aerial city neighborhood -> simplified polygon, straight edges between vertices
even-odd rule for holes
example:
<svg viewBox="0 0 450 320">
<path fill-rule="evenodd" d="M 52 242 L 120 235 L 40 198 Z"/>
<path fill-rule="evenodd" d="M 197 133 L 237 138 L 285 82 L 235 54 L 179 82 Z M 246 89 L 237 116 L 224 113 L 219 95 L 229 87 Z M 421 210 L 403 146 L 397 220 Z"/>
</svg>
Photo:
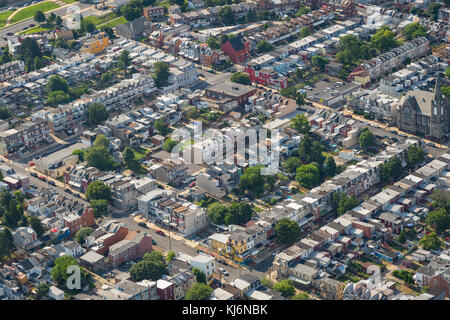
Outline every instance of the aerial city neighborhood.
<svg viewBox="0 0 450 320">
<path fill-rule="evenodd" d="M 0 0 L 0 300 L 450 300 L 450 1 L 411 0 L 93 0 Z"/>
</svg>

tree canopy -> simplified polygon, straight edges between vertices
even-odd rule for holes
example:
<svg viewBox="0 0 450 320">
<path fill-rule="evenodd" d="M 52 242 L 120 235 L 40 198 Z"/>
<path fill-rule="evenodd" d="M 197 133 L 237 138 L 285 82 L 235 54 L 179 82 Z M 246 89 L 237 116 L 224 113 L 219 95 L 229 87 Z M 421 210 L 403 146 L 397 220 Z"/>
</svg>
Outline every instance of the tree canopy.
<svg viewBox="0 0 450 320">
<path fill-rule="evenodd" d="M 403 168 L 400 159 L 396 156 L 395 156 L 391 158 L 385 163 L 380 165 L 379 167 L 381 180 L 385 182 L 397 180 L 397 179 L 403 172 Z"/>
<path fill-rule="evenodd" d="M 364 128 L 363 128 L 359 136 L 359 142 L 360 146 L 363 150 L 367 150 L 371 148 L 375 143 L 375 138 L 372 132 L 366 127 Z"/>
<path fill-rule="evenodd" d="M 64 78 L 55 75 L 50 77 L 48 82 L 46 86 L 47 92 L 50 93 L 56 91 L 61 91 L 65 93 L 67 93 L 69 92 L 69 88 L 66 80 Z"/>
<path fill-rule="evenodd" d="M 258 53 L 265 53 L 273 50 L 273 45 L 268 42 L 264 40 L 262 40 L 256 45 L 256 49 Z"/>
<path fill-rule="evenodd" d="M 5 228 L 3 228 L 0 232 L 0 262 L 4 256 L 9 256 L 15 249 L 14 239 L 9 229 Z"/>
<path fill-rule="evenodd" d="M 408 168 L 413 169 L 419 164 L 422 163 L 425 159 L 425 152 L 422 147 L 414 145 L 409 148 L 407 152 L 407 162 Z"/>
<path fill-rule="evenodd" d="M 166 85 L 168 79 L 170 74 L 169 69 L 169 64 L 163 61 L 159 61 L 154 63 L 154 72 L 153 76 L 155 83 L 155 85 L 159 88 L 160 88 Z"/>
<path fill-rule="evenodd" d="M 196 277 L 196 279 L 198 283 L 205 283 L 206 285 L 206 276 L 204 272 L 198 268 L 194 267 L 191 271 Z"/>
<path fill-rule="evenodd" d="M 29 222 L 31 227 L 36 233 L 38 238 L 39 238 L 44 234 L 45 230 L 41 222 L 38 217 L 34 216 L 32 216 L 29 218 Z"/>
<path fill-rule="evenodd" d="M 416 38 L 419 37 L 423 37 L 427 35 L 427 30 L 424 26 L 417 22 L 413 22 L 415 23 L 411 23 L 404 27 L 403 32 L 403 36 L 405 36 L 407 40 L 411 40 Z"/>
<path fill-rule="evenodd" d="M 425 222 L 429 225 L 438 233 L 440 233 L 450 228 L 450 213 L 444 208 L 440 208 L 430 212 L 427 216 Z"/>
<path fill-rule="evenodd" d="M 67 269 L 71 266 L 76 266 L 80 268 L 81 282 L 81 287 L 85 286 L 91 282 L 91 277 L 89 273 L 81 266 L 73 256 L 67 255 L 55 258 L 55 264 L 51 271 L 51 275 L 52 279 L 56 282 L 58 286 L 66 290 L 71 291 L 67 287 L 67 280 L 71 275 L 70 271 L 68 274 Z M 80 291 L 77 289 L 73 289 L 73 291 Z"/>
<path fill-rule="evenodd" d="M 207 300 L 207 299 L 212 292 L 214 290 L 206 284 L 197 282 L 190 288 L 186 291 L 185 296 L 185 300 L 194 300 L 198 301 L 199 300 Z"/>
<path fill-rule="evenodd" d="M 279 292 L 285 297 L 289 297 L 294 296 L 295 292 L 293 281 L 289 279 L 284 279 L 274 284 L 273 289 Z"/>
<path fill-rule="evenodd" d="M 385 26 L 382 26 L 378 32 L 373 35 L 370 41 L 375 48 L 382 52 L 386 52 L 392 48 L 397 47 L 399 44 L 395 38 L 395 33 Z"/>
<path fill-rule="evenodd" d="M 253 212 L 251 205 L 245 202 L 235 202 L 228 206 L 222 204 L 218 202 L 216 202 L 208 206 L 207 213 L 212 222 L 216 224 L 224 224 L 228 225 L 233 224 L 241 225 L 244 224 L 250 220 Z"/>
<path fill-rule="evenodd" d="M 102 200 L 100 199 L 106 200 L 110 200 L 111 196 L 111 192 L 110 187 L 103 182 L 98 180 L 90 183 L 87 188 L 86 194 L 86 198 L 89 200 Z"/>
<path fill-rule="evenodd" d="M 294 221 L 287 218 L 282 218 L 276 223 L 275 228 L 276 235 L 277 235 L 281 242 L 286 243 L 293 243 L 300 235 L 300 228 L 297 222 Z"/>
<path fill-rule="evenodd" d="M 77 243 L 82 244 L 84 244 L 85 240 L 85 238 L 91 234 L 94 230 L 93 228 L 89 227 L 84 227 L 77 231 L 74 237 L 74 239 Z"/>
<path fill-rule="evenodd" d="M 97 125 L 108 119 L 108 112 L 105 105 L 98 103 L 93 103 L 88 106 L 88 119 L 89 123 L 93 125 Z"/>
<path fill-rule="evenodd" d="M 167 135 L 170 131 L 170 129 L 166 122 L 162 117 L 154 122 L 154 126 L 162 136 L 167 136 Z"/>
<path fill-rule="evenodd" d="M 33 19 L 37 22 L 40 23 L 44 22 L 46 20 L 45 15 L 42 11 L 38 10 L 34 15 Z"/>
<path fill-rule="evenodd" d="M 433 250 L 438 250 L 443 244 L 443 240 L 434 232 L 429 233 L 431 234 L 426 235 L 421 239 L 419 243 L 422 245 L 423 249 L 428 250 L 435 249 Z"/>
<path fill-rule="evenodd" d="M 297 173 L 295 179 L 300 185 L 301 186 L 308 189 L 314 188 L 315 186 L 319 185 L 320 181 L 320 172 L 318 167 L 312 164 L 307 164 L 299 167 L 296 171 Z"/>
<path fill-rule="evenodd" d="M 146 279 L 155 281 L 161 278 L 163 274 L 168 274 L 168 270 L 164 256 L 159 252 L 155 251 L 149 252 L 151 253 L 146 253 L 141 261 L 137 263 L 133 264 L 129 271 L 131 277 L 133 281 L 140 281 Z"/>
<path fill-rule="evenodd" d="M 248 74 L 240 72 L 236 72 L 232 74 L 230 78 L 230 81 L 241 84 L 246 85 L 250 85 L 251 83 L 250 79 Z"/>
<path fill-rule="evenodd" d="M 305 115 L 303 114 L 297 114 L 295 118 L 291 119 L 291 127 L 298 131 L 299 133 L 304 134 L 308 134 L 311 128 L 309 123 Z"/>
<path fill-rule="evenodd" d="M 229 6 L 223 6 L 219 11 L 219 21 L 223 24 L 227 26 L 235 24 L 235 20 L 233 12 Z"/>
</svg>

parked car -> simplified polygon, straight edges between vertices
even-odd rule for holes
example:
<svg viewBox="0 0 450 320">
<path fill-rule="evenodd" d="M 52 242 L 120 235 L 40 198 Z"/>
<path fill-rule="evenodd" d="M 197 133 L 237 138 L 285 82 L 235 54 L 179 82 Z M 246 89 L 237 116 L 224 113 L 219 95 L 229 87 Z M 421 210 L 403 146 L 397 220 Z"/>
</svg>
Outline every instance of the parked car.
<svg viewBox="0 0 450 320">
<path fill-rule="evenodd" d="M 222 264 L 224 265 L 228 265 L 228 264 L 225 260 L 221 259 L 218 259 L 217 261 Z"/>
<path fill-rule="evenodd" d="M 56 186 L 56 183 L 54 181 L 50 180 L 48 182 L 49 185 Z"/>
<path fill-rule="evenodd" d="M 190 183 L 189 186 L 190 187 L 194 187 L 196 184 L 195 180 L 194 182 Z"/>
<path fill-rule="evenodd" d="M 148 228 L 146 223 L 143 222 L 139 222 L 138 225 L 139 226 L 144 228 Z"/>
<path fill-rule="evenodd" d="M 36 173 L 32 172 L 31 171 L 30 175 L 36 178 L 38 178 L 38 175 Z"/>
<path fill-rule="evenodd" d="M 157 230 L 156 233 L 162 236 L 165 236 L 165 233 L 160 230 Z"/>
<path fill-rule="evenodd" d="M 152 240 L 152 245 L 157 245 L 156 241 L 153 239 Z"/>
<path fill-rule="evenodd" d="M 65 190 L 64 188 L 64 191 L 70 194 L 74 194 L 73 193 L 70 189 L 66 188 Z"/>
<path fill-rule="evenodd" d="M 45 176 L 38 176 L 38 180 L 39 179 L 46 182 L 47 180 Z"/>
<path fill-rule="evenodd" d="M 38 189 L 38 186 L 34 184 L 31 184 L 30 187 L 34 189 Z"/>
</svg>

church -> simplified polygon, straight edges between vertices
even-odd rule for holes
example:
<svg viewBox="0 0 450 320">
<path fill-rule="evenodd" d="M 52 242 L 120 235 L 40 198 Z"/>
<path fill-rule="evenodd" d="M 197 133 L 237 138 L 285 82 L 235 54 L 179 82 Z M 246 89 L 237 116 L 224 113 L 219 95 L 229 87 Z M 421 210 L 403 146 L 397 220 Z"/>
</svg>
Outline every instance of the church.
<svg viewBox="0 0 450 320">
<path fill-rule="evenodd" d="M 441 93 L 441 81 L 439 73 L 436 79 L 434 92 L 419 90 L 414 90 L 406 93 L 400 100 L 397 112 L 397 123 L 398 129 L 428 139 L 440 142 L 446 141 L 448 137 L 450 124 L 450 108 L 449 99 Z"/>
</svg>

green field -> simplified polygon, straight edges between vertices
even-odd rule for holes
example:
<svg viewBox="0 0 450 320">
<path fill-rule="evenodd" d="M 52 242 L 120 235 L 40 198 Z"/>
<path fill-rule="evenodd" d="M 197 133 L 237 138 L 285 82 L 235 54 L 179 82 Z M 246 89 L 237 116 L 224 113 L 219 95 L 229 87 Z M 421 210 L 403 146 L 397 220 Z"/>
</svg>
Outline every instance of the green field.
<svg viewBox="0 0 450 320">
<path fill-rule="evenodd" d="M 77 0 L 59 0 L 67 4 L 71 4 L 79 1 Z"/>
<path fill-rule="evenodd" d="M 97 27 L 101 27 L 105 26 L 112 28 L 119 24 L 123 24 L 128 22 L 128 21 L 124 16 L 117 18 L 110 21 L 106 23 L 104 23 L 97 25 Z"/>
<path fill-rule="evenodd" d="M 55 2 L 46 1 L 41 3 L 37 4 L 24 8 L 19 11 L 13 16 L 11 20 L 11 24 L 24 20 L 28 19 L 33 17 L 37 11 L 48 12 L 48 11 L 56 9 L 60 7 L 60 6 L 54 3 Z"/>
<path fill-rule="evenodd" d="M 12 11 L 8 11 L 0 13 L 0 28 L 4 26 L 5 25 L 8 18 L 14 11 L 13 9 Z"/>
<path fill-rule="evenodd" d="M 122 16 L 118 17 L 117 14 L 113 13 L 112 14 L 108 14 L 103 16 L 97 17 L 99 16 L 90 16 L 83 18 L 83 20 L 91 22 L 98 28 L 102 26 L 108 26 L 112 28 L 118 24 L 122 24 L 128 22 L 125 17 Z"/>
<path fill-rule="evenodd" d="M 45 27 L 35 26 L 37 27 L 30 28 L 26 30 L 19 32 L 19 34 L 29 34 L 43 32 L 49 31 L 54 29 L 51 27 Z"/>
</svg>

